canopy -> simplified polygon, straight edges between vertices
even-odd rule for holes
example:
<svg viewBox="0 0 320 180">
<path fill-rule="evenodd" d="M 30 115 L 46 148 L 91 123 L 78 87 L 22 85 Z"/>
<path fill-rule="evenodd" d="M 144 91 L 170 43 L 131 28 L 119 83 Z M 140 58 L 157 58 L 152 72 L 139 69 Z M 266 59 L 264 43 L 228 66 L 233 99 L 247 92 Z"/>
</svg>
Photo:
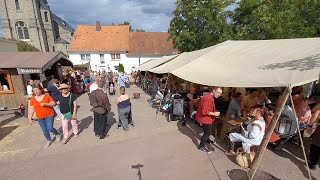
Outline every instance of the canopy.
<svg viewBox="0 0 320 180">
<path fill-rule="evenodd" d="M 59 52 L 0 52 L 0 68 L 17 68 L 19 74 L 36 73 L 42 73 L 53 65 L 58 62 L 59 63 L 63 66 L 70 66 L 74 65 L 72 63 L 63 53 Z"/>
<path fill-rule="evenodd" d="M 142 71 L 147 71 L 162 64 L 167 62 L 168 61 L 169 61 L 179 55 L 173 55 L 171 56 L 163 56 L 162 58 L 158 59 L 153 59 L 143 64 L 136 68 L 135 69 Z"/>
<path fill-rule="evenodd" d="M 305 84 L 309 82 L 315 81 L 319 78 L 320 68 L 320 38 L 305 38 L 301 39 L 288 39 L 266 40 L 234 41 L 228 41 L 211 47 L 196 51 L 184 53 L 171 61 L 150 71 L 156 73 L 171 73 L 183 79 L 193 82 L 212 86 L 235 87 L 273 87 L 296 86 Z"/>
</svg>

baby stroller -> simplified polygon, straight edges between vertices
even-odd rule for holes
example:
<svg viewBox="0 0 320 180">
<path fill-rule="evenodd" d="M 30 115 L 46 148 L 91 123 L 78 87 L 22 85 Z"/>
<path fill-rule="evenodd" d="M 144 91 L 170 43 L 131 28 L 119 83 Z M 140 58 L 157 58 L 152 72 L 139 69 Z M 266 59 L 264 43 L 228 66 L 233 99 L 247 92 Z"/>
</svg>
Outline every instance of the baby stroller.
<svg viewBox="0 0 320 180">
<path fill-rule="evenodd" d="M 163 95 L 160 91 L 157 91 L 153 97 L 151 98 L 149 102 L 151 107 L 153 108 L 157 108 L 157 110 L 160 106 L 162 100 L 164 96 Z"/>
<path fill-rule="evenodd" d="M 115 95 L 115 89 L 113 83 L 110 83 L 109 90 L 109 95 Z"/>
<path fill-rule="evenodd" d="M 168 121 L 181 120 L 183 121 L 183 125 L 186 125 L 186 119 L 184 111 L 185 113 L 185 105 L 183 97 L 179 94 L 173 94 L 171 98 L 171 105 L 169 109 L 168 110 Z"/>
<path fill-rule="evenodd" d="M 135 125 L 134 121 L 132 117 L 132 107 L 130 102 L 130 112 L 128 116 L 128 124 L 134 127 L 135 127 Z M 120 117 L 118 117 L 118 121 L 117 128 L 118 130 L 120 126 L 121 127 Z"/>
<path fill-rule="evenodd" d="M 275 129 L 275 133 L 276 133 L 281 136 L 280 137 L 281 139 L 276 142 L 275 145 L 275 150 L 282 150 L 286 142 L 298 136 L 298 130 L 296 119 L 293 110 L 289 105 L 285 105 L 283 110 L 281 114 Z"/>
</svg>

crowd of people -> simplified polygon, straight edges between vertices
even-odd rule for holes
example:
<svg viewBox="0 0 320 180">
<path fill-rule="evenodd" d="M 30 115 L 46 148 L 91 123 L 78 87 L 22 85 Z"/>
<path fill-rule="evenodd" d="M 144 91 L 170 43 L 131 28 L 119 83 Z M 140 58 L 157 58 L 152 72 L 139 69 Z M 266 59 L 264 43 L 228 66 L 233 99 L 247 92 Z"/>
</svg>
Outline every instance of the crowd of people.
<svg viewBox="0 0 320 180">
<path fill-rule="evenodd" d="M 203 133 L 198 149 L 210 154 L 210 150 L 205 145 L 213 142 L 209 137 L 212 133 L 212 124 L 215 123 L 217 117 L 225 116 L 229 118 L 241 118 L 247 120 L 245 125 L 241 124 L 239 127 L 240 131 L 227 134 L 230 141 L 230 151 L 225 152 L 226 155 L 236 155 L 234 145 L 237 141 L 242 143 L 242 151 L 249 156 L 252 146 L 259 146 L 261 143 L 267 129 L 271 122 L 277 104 L 280 98 L 280 94 L 285 89 L 281 89 L 274 93 L 271 88 L 250 88 L 232 87 L 228 88 L 212 87 L 192 83 L 171 75 L 160 75 L 149 73 L 144 73 L 138 72 L 135 77 L 137 85 L 154 97 L 158 90 L 165 95 L 169 92 L 183 95 L 187 105 L 187 109 L 186 113 L 190 118 L 194 118 L 201 125 Z M 320 116 L 320 102 L 309 104 L 302 86 L 292 88 L 292 94 L 293 104 L 297 117 L 299 126 L 296 131 L 303 130 L 311 133 L 313 124 L 318 124 Z M 310 147 L 309 160 L 309 168 L 314 168 L 320 156 L 320 125 L 313 129 L 312 143 Z M 279 133 L 273 132 L 270 141 L 273 143 L 281 139 Z M 292 120 L 293 125 L 296 120 Z M 310 105 L 314 106 L 312 109 Z"/>
<path fill-rule="evenodd" d="M 186 81 L 174 76 L 165 75 L 159 76 L 155 74 L 143 74 L 139 72 L 131 74 L 138 86 L 139 86 L 153 97 L 158 91 L 165 95 L 169 93 L 173 94 L 178 93 L 184 96 L 187 107 L 186 113 L 188 117 L 194 118 L 204 131 L 198 149 L 209 154 L 210 150 L 206 147 L 208 143 L 215 143 L 209 138 L 212 133 L 212 127 L 218 117 L 225 116 L 229 118 L 236 118 L 251 119 L 244 124 L 239 125 L 240 132 L 227 133 L 230 141 L 230 151 L 225 152 L 226 155 L 236 155 L 234 145 L 237 141 L 242 143 L 242 151 L 247 154 L 250 154 L 252 146 L 259 146 L 272 119 L 279 97 L 275 94 L 270 93 L 270 89 L 264 89 L 232 87 L 227 88 L 206 86 L 193 83 Z M 68 127 L 70 122 L 72 126 L 74 137 L 78 138 L 79 129 L 77 122 L 77 96 L 83 92 L 88 92 L 90 105 L 91 105 L 94 119 L 94 133 L 98 138 L 103 139 L 106 137 L 106 128 L 107 116 L 111 109 L 111 105 L 107 94 L 107 87 L 113 86 L 117 84 L 119 88 L 119 97 L 116 98 L 116 104 L 118 108 L 119 120 L 126 133 L 129 128 L 128 124 L 131 105 L 130 99 L 125 90 L 129 85 L 128 77 L 123 73 L 115 74 L 117 73 L 103 71 L 93 74 L 81 72 L 75 72 L 72 74 L 67 74 L 62 81 L 54 79 L 52 75 L 48 76 L 46 80 L 37 84 L 34 80 L 28 80 L 27 85 L 27 93 L 32 96 L 30 103 L 29 114 L 28 118 L 31 125 L 36 119 L 40 126 L 47 141 L 46 148 L 53 142 L 49 132 L 54 133 L 55 139 L 58 143 L 61 139 L 57 131 L 53 126 L 55 117 L 62 122 L 63 142 L 65 145 L 69 140 Z M 312 109 L 303 94 L 303 89 L 300 87 L 295 87 L 292 92 L 292 96 L 294 108 L 297 115 L 299 126 L 298 130 L 303 128 L 306 132 L 313 133 L 309 156 L 309 164 L 310 168 L 314 168 L 319 159 L 320 149 L 320 131 L 319 126 L 313 126 L 319 122 L 320 110 L 320 101 Z M 274 132 L 270 141 L 275 142 L 281 138 L 278 134 Z M 36 118 L 33 117 L 35 112 Z"/>
<path fill-rule="evenodd" d="M 129 96 L 125 92 L 125 87 L 128 86 L 128 77 L 123 73 L 119 73 L 107 72 L 105 71 L 93 73 L 74 71 L 65 75 L 62 80 L 56 79 L 50 74 L 46 74 L 46 80 L 42 81 L 29 79 L 27 83 L 26 91 L 30 98 L 28 110 L 28 121 L 31 126 L 36 120 L 39 124 L 47 141 L 44 147 L 49 147 L 54 140 L 60 143 L 61 139 L 61 136 L 54 127 L 54 120 L 61 120 L 62 138 L 63 137 L 62 141 L 65 145 L 70 139 L 68 127 L 71 123 L 73 132 L 75 138 L 79 137 L 79 131 L 77 114 L 78 110 L 77 99 L 83 93 L 87 92 L 89 96 L 89 101 L 92 108 L 94 123 L 94 134 L 100 139 L 104 139 L 106 136 L 107 115 L 111 110 L 111 105 L 108 98 L 107 91 L 108 87 L 113 86 L 117 83 L 120 88 L 120 94 L 116 102 L 118 107 L 120 121 L 123 128 L 127 133 L 128 129 L 128 107 L 131 105 Z M 55 138 L 51 139 L 50 132 L 54 134 Z"/>
</svg>

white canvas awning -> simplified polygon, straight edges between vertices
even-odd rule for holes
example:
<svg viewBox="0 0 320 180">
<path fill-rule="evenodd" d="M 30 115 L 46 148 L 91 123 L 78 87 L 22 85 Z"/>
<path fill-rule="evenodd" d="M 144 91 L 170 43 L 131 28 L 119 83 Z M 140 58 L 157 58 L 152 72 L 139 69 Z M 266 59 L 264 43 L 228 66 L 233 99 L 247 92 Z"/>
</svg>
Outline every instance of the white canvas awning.
<svg viewBox="0 0 320 180">
<path fill-rule="evenodd" d="M 142 71 L 147 71 L 160 65 L 162 65 L 162 64 L 167 62 L 168 61 L 169 61 L 179 55 L 172 55 L 170 56 L 163 56 L 162 58 L 158 59 L 153 59 L 143 64 L 136 68 L 134 69 Z"/>
<path fill-rule="evenodd" d="M 214 86 L 233 87 L 276 87 L 292 85 L 296 86 L 317 80 L 320 72 L 320 38 L 306 38 L 302 39 L 288 39 L 266 40 L 236 41 L 228 41 L 211 47 L 196 51 L 184 53 L 169 62 L 149 71 L 156 73 L 171 73 L 183 79 L 196 83 Z"/>
</svg>

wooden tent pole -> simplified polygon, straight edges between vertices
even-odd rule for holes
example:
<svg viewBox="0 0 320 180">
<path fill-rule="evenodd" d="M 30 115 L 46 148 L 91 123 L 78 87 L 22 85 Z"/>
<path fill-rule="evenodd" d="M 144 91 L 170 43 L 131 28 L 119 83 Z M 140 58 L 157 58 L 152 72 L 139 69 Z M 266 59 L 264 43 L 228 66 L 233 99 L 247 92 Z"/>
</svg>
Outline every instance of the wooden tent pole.
<svg viewBox="0 0 320 180">
<path fill-rule="evenodd" d="M 266 149 L 272 134 L 273 133 L 279 119 L 284 106 L 285 106 L 286 103 L 291 92 L 291 87 L 288 86 L 283 93 L 280 100 L 281 100 L 278 104 L 270 125 L 260 145 L 257 153 L 252 163 L 251 169 L 255 169 L 254 170 L 253 174 L 249 174 L 250 178 L 250 180 L 252 180 L 257 169 L 259 165 L 265 150 Z"/>
<path fill-rule="evenodd" d="M 301 145 L 301 147 L 303 152 L 304 158 L 308 173 L 309 179 L 311 180 L 311 175 L 308 163 L 308 160 L 306 155 L 305 148 L 303 141 L 302 135 L 300 131 L 299 126 L 298 117 L 296 113 L 295 108 L 293 101 L 292 95 L 290 93 L 290 100 L 293 108 L 292 108 L 294 113 L 295 119 L 298 129 L 298 133 Z"/>
<path fill-rule="evenodd" d="M 169 79 L 170 74 L 168 72 L 168 75 L 165 86 L 165 90 L 167 87 L 167 86 Z"/>
</svg>

